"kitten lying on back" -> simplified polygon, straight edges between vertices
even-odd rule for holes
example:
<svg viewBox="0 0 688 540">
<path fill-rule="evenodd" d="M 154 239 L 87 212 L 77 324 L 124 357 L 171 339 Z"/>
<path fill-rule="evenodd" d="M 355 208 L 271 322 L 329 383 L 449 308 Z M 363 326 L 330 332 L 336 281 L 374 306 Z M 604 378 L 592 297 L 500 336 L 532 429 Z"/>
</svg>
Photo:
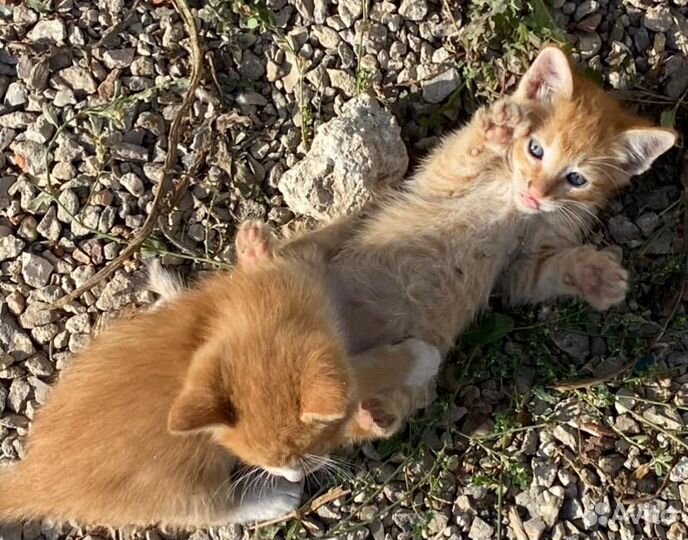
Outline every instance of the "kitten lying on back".
<svg viewBox="0 0 688 540">
<path fill-rule="evenodd" d="M 565 54 L 552 46 L 543 50 L 521 81 L 514 95 L 477 112 L 469 124 L 446 138 L 400 192 L 383 199 L 360 216 L 349 217 L 287 243 L 282 252 L 296 256 L 318 252 L 328 258 L 330 292 L 345 327 L 351 353 L 412 336 L 428 341 L 446 354 L 461 332 L 487 305 L 491 293 L 496 290 L 512 302 L 536 302 L 559 296 L 580 296 L 597 309 L 605 309 L 623 300 L 627 290 L 627 273 L 609 253 L 578 242 L 596 211 L 634 176 L 647 170 L 655 159 L 675 144 L 675 132 L 651 126 L 622 108 L 613 98 L 573 71 Z"/>
<path fill-rule="evenodd" d="M 294 510 L 300 502 L 302 476 L 326 463 L 328 454 L 343 443 L 385 436 L 394 426 L 380 409 L 375 393 L 392 387 L 425 385 L 438 369 L 440 354 L 414 340 L 380 348 L 375 357 L 381 359 L 393 351 L 397 369 L 380 372 L 374 363 L 352 363 L 344 350 L 337 319 L 331 308 L 317 266 L 300 261 L 273 258 L 265 231 L 251 222 L 242 228 L 237 239 L 239 262 L 236 272 L 216 274 L 189 291 L 178 291 L 155 309 L 115 323 L 74 358 L 33 424 L 26 456 L 14 469 L 0 474 L 0 520 L 51 518 L 117 526 L 159 524 L 184 527 L 272 519 Z M 243 480 L 235 474 L 239 463 L 261 468 L 262 480 L 254 475 Z"/>
</svg>

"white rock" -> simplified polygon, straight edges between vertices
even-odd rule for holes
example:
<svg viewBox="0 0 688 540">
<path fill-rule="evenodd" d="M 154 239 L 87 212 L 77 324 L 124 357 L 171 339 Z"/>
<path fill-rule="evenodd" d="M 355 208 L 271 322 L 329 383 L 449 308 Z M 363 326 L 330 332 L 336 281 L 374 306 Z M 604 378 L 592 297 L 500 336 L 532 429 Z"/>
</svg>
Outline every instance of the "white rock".
<svg viewBox="0 0 688 540">
<path fill-rule="evenodd" d="M 33 287 L 38 288 L 47 285 L 49 279 L 54 269 L 53 265 L 47 260 L 42 257 L 29 253 L 22 253 L 22 275 L 27 284 Z"/>
<path fill-rule="evenodd" d="M 407 19 L 413 21 L 422 21 L 428 12 L 428 6 L 426 0 L 402 0 L 399 10 L 400 14 Z"/>
<path fill-rule="evenodd" d="M 142 181 L 136 174 L 132 173 L 126 173 L 120 177 L 119 181 L 123 187 L 125 187 L 133 196 L 139 197 L 143 195 L 145 190 L 144 185 Z"/>
<path fill-rule="evenodd" d="M 671 472 L 670 477 L 670 481 L 680 483 L 688 482 L 688 457 L 682 456 L 678 461 Z"/>
<path fill-rule="evenodd" d="M 654 6 L 649 8 L 648 8 L 642 20 L 643 25 L 648 29 L 655 32 L 667 32 L 671 27 L 673 23 L 673 19 L 671 11 L 667 6 Z"/>
<path fill-rule="evenodd" d="M 61 19 L 43 19 L 38 21 L 28 34 L 27 36 L 30 40 L 35 42 L 46 41 L 61 45 L 65 41 L 66 33 L 65 26 Z"/>
<path fill-rule="evenodd" d="M 76 66 L 71 66 L 60 71 L 59 74 L 68 84 L 72 90 L 85 92 L 87 94 L 91 94 L 95 93 L 97 89 L 97 85 L 93 77 L 89 71 L 83 68 Z"/>
<path fill-rule="evenodd" d="M 135 49 L 131 48 L 125 48 L 123 49 L 115 49 L 106 51 L 103 55 L 103 60 L 106 66 L 111 69 L 116 68 L 125 68 L 130 66 L 134 59 Z"/>
<path fill-rule="evenodd" d="M 375 190 L 402 180 L 408 165 L 408 156 L 400 134 L 400 129 L 394 117 L 369 96 L 361 96 L 346 104 L 341 115 L 320 127 L 315 135 L 311 149 L 305 158 L 280 178 L 279 187 L 288 206 L 296 212 L 323 220 L 350 213 L 362 207 L 371 197 Z"/>
<path fill-rule="evenodd" d="M 461 80 L 458 72 L 456 68 L 450 68 L 429 79 L 422 81 L 422 93 L 424 100 L 430 103 L 440 103 L 449 96 L 459 87 Z"/>
<path fill-rule="evenodd" d="M 471 527 L 469 531 L 468 536 L 471 540 L 492 540 L 494 537 L 494 527 L 493 527 L 479 517 L 477 515 L 473 520 Z"/>
<path fill-rule="evenodd" d="M 22 251 L 25 245 L 24 241 L 12 235 L 7 235 L 0 238 L 0 261 L 16 258 Z"/>
</svg>

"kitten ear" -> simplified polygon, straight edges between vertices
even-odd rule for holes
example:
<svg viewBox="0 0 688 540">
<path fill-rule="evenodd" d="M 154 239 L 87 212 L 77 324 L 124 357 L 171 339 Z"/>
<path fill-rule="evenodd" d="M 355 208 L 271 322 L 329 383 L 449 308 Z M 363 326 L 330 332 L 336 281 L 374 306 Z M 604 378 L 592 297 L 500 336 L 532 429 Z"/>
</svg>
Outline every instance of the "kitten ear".
<svg viewBox="0 0 688 540">
<path fill-rule="evenodd" d="M 207 430 L 222 426 L 233 426 L 236 422 L 236 412 L 229 398 L 221 388 L 221 376 L 217 368 L 217 352 L 206 347 L 202 347 L 196 354 L 190 365 L 183 388 L 174 400 L 168 413 L 168 430 L 175 434 L 184 434 Z"/>
<path fill-rule="evenodd" d="M 232 426 L 235 422 L 235 413 L 230 403 L 217 401 L 216 397 L 201 389 L 185 389 L 175 399 L 168 414 L 168 430 L 172 433 L 188 433 L 223 426 Z"/>
<path fill-rule="evenodd" d="M 341 420 L 346 417 L 349 411 L 352 382 L 351 374 L 345 365 L 335 365 L 333 361 L 322 360 L 309 363 L 302 375 L 301 392 L 301 404 L 300 419 L 305 424 L 312 424 L 316 423 L 327 424 Z"/>
<path fill-rule="evenodd" d="M 537 101 L 549 101 L 555 96 L 570 98 L 573 92 L 573 73 L 569 60 L 563 51 L 556 47 L 551 46 L 543 49 L 522 78 L 516 91 L 516 97 Z"/>
<path fill-rule="evenodd" d="M 623 167 L 631 176 L 640 174 L 648 170 L 654 161 L 656 159 L 670 149 L 676 143 L 677 135 L 673 130 L 662 128 L 640 128 L 625 131 L 622 135 L 622 141 L 625 151 Z"/>
</svg>

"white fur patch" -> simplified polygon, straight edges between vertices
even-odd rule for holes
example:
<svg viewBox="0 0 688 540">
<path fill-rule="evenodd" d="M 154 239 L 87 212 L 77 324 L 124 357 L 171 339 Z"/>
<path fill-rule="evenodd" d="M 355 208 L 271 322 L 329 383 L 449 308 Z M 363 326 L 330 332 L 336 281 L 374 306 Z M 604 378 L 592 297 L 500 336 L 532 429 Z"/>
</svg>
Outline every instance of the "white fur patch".
<svg viewBox="0 0 688 540">
<path fill-rule="evenodd" d="M 438 373 L 442 361 L 442 357 L 439 350 L 435 347 L 419 339 L 409 339 L 407 343 L 414 357 L 414 365 L 407 377 L 406 384 L 410 386 L 423 386 L 430 382 Z"/>
<path fill-rule="evenodd" d="M 184 285 L 180 277 L 176 274 L 163 268 L 158 259 L 153 259 L 148 265 L 147 272 L 148 276 L 147 285 L 149 289 L 160 296 L 160 299 L 154 304 L 154 308 L 179 296 L 184 291 Z"/>
<path fill-rule="evenodd" d="M 296 483 L 301 482 L 304 478 L 305 474 L 302 468 L 294 467 L 265 467 L 266 471 L 275 476 L 278 476 L 283 478 L 290 482 Z"/>
</svg>

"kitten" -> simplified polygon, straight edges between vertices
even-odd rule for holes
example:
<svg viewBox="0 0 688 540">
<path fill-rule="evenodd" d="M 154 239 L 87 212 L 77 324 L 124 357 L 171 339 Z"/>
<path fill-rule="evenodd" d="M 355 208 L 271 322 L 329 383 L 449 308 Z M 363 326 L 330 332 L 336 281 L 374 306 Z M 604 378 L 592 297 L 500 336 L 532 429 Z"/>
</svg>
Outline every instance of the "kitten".
<svg viewBox="0 0 688 540">
<path fill-rule="evenodd" d="M 174 282 L 166 282 L 169 296 L 157 307 L 111 325 L 73 359 L 33 424 L 26 457 L 13 469 L 0 475 L 0 520 L 51 518 L 115 526 L 160 524 L 184 527 L 273 519 L 298 508 L 303 476 L 322 465 L 331 451 L 344 443 L 386 436 L 393 422 L 379 410 L 376 392 L 401 385 L 425 385 L 439 368 L 440 354 L 427 345 L 419 358 L 417 339 L 381 348 L 375 357 L 382 358 L 390 349 L 401 360 L 395 371 L 373 373 L 381 379 L 371 382 L 373 364 L 360 367 L 349 359 L 318 268 L 304 261 L 274 258 L 265 229 L 248 222 L 236 237 L 240 263 L 234 273 L 217 273 L 190 290 L 181 292 Z M 236 469 L 241 465 L 257 467 L 260 471 L 243 479 Z"/>
<path fill-rule="evenodd" d="M 565 54 L 554 46 L 543 50 L 520 82 L 515 94 L 477 112 L 470 123 L 443 140 L 401 190 L 381 200 L 365 211 L 295 239 L 280 248 L 287 257 L 319 252 L 328 262 L 330 294 L 344 324 L 350 354 L 413 336 L 434 345 L 446 354 L 460 334 L 487 305 L 490 295 L 496 290 L 513 303 L 537 302 L 560 296 L 579 296 L 597 309 L 606 309 L 626 298 L 628 274 L 610 253 L 579 242 L 599 208 L 634 176 L 647 170 L 655 159 L 673 146 L 677 135 L 671 130 L 653 127 L 620 106 L 611 96 L 574 72 Z"/>
</svg>

